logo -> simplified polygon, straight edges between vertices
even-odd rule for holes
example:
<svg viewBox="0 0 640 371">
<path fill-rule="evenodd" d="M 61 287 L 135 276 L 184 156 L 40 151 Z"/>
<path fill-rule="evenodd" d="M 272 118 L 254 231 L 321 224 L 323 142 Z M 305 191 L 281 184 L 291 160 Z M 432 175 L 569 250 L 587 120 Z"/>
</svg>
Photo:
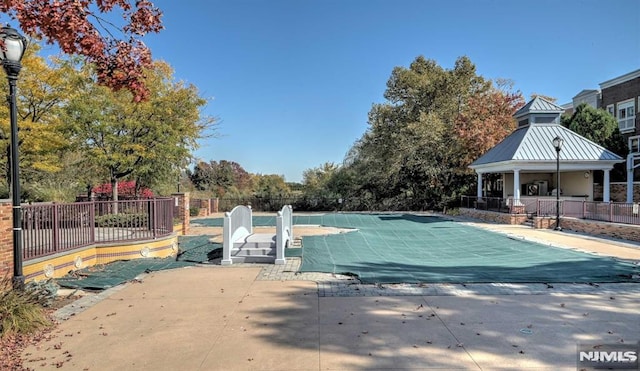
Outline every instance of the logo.
<svg viewBox="0 0 640 371">
<path fill-rule="evenodd" d="M 617 344 L 578 344 L 577 351 L 577 366 L 579 370 L 640 370 L 639 365 L 640 344 L 625 344 L 619 343 Z"/>
</svg>

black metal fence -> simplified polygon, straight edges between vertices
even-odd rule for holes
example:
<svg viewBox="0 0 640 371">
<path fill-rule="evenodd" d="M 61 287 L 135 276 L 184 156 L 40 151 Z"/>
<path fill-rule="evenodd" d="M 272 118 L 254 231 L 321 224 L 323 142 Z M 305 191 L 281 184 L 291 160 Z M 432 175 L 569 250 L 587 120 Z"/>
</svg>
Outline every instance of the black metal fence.
<svg viewBox="0 0 640 371">
<path fill-rule="evenodd" d="M 22 206 L 23 259 L 28 260 L 86 246 L 97 243 L 103 243 L 152 239 L 169 235 L 173 232 L 174 198 L 156 198 L 139 200 L 79 202 L 66 204 L 38 204 Z"/>
<path fill-rule="evenodd" d="M 433 203 L 418 198 L 410 197 L 398 197 L 390 199 L 378 200 L 366 196 L 345 198 L 329 197 L 255 197 L 233 198 L 223 198 L 219 199 L 218 209 L 222 212 L 229 211 L 238 205 L 250 205 L 254 211 L 274 212 L 279 210 L 285 205 L 291 205 L 295 211 L 423 211 L 433 209 Z"/>
</svg>

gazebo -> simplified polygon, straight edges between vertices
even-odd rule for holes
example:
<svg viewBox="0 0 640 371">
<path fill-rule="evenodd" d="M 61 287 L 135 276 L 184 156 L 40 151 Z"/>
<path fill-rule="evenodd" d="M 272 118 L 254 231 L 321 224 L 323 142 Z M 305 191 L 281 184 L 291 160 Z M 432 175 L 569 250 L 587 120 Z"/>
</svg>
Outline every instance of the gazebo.
<svg viewBox="0 0 640 371">
<path fill-rule="evenodd" d="M 626 161 L 620 156 L 560 125 L 560 118 L 563 108 L 539 96 L 531 100 L 513 115 L 519 126 L 510 135 L 475 161 L 470 166 L 477 174 L 478 183 L 477 190 L 478 199 L 483 198 L 483 174 L 501 174 L 503 199 L 511 198 L 517 205 L 522 197 L 555 197 L 558 191 L 557 166 L 559 162 L 560 183 L 560 195 L 564 198 L 580 198 L 593 201 L 593 170 L 600 170 L 604 172 L 603 183 L 603 202 L 610 202 L 610 172 L 615 164 Z M 556 151 L 552 140 L 557 137 L 563 138 L 563 145 L 560 151 Z"/>
</svg>

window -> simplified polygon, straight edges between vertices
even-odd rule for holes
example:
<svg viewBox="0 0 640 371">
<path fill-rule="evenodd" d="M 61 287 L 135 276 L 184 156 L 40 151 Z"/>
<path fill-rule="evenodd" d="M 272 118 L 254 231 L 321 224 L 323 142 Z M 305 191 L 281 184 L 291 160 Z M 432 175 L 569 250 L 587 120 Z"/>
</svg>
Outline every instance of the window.
<svg viewBox="0 0 640 371">
<path fill-rule="evenodd" d="M 617 116 L 619 127 L 621 132 L 627 132 L 635 130 L 635 98 L 627 101 L 621 102 L 617 104 Z"/>
<path fill-rule="evenodd" d="M 612 104 L 606 107 L 608 114 L 609 112 L 612 116 L 616 117 L 615 112 L 614 105 Z"/>
</svg>

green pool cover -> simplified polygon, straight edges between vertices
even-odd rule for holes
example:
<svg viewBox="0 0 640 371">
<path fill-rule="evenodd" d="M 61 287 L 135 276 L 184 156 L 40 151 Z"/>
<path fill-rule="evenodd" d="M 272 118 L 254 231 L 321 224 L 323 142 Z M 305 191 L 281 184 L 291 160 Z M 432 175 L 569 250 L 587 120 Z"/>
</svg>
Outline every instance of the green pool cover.
<svg viewBox="0 0 640 371">
<path fill-rule="evenodd" d="M 70 288 L 101 290 L 119 285 L 132 280 L 141 273 L 192 266 L 196 263 L 204 262 L 221 256 L 222 245 L 208 241 L 212 236 L 201 236 L 179 236 L 180 251 L 177 258 L 163 258 L 136 259 L 125 261 L 117 261 L 112 263 L 90 267 L 77 271 L 56 280 L 60 286 Z"/>
<path fill-rule="evenodd" d="M 304 238 L 303 264 L 300 271 L 317 271 L 355 274 L 365 283 L 428 282 L 470 283 L 493 282 L 530 283 L 553 282 L 573 282 L 580 283 L 633 281 L 633 276 L 638 273 L 638 267 L 633 262 L 597 256 L 567 249 L 552 247 L 503 235 L 437 217 L 406 215 L 356 215 L 350 225 L 345 224 L 341 226 L 358 228 L 358 232 L 335 235 Z"/>
<path fill-rule="evenodd" d="M 294 215 L 294 225 L 319 225 L 355 229 L 355 231 L 333 235 L 304 237 L 302 249 L 287 249 L 286 256 L 302 256 L 301 272 L 324 272 L 356 275 L 363 283 L 480 283 L 493 282 L 516 283 L 562 283 L 638 282 L 639 268 L 637 262 L 603 257 L 572 250 L 548 246 L 499 234 L 434 216 L 406 214 L 345 214 L 335 213 L 320 215 Z M 131 280 L 141 273 L 188 266 L 220 257 L 222 245 L 208 241 L 213 236 L 180 236 L 180 253 L 177 259 L 144 259 L 116 262 L 102 266 L 88 268 L 56 281 L 62 286 L 90 289 L 105 289 Z M 254 226 L 275 226 L 275 216 L 254 216 Z M 196 220 L 192 223 L 208 226 L 222 226 L 222 218 Z"/>
<path fill-rule="evenodd" d="M 301 272 L 325 272 L 357 275 L 363 283 L 417 283 L 421 282 L 470 283 L 502 282 L 519 283 L 546 283 L 638 282 L 633 277 L 640 273 L 636 262 L 598 256 L 568 249 L 552 247 L 529 241 L 511 238 L 506 235 L 488 231 L 435 216 L 425 216 L 409 214 L 334 214 L 294 216 L 294 224 L 308 224 L 358 229 L 354 232 L 332 235 L 303 237 L 303 243 Z M 275 225 L 275 218 L 255 216 L 254 226 Z M 222 218 L 196 221 L 208 225 L 222 225 Z"/>
</svg>

